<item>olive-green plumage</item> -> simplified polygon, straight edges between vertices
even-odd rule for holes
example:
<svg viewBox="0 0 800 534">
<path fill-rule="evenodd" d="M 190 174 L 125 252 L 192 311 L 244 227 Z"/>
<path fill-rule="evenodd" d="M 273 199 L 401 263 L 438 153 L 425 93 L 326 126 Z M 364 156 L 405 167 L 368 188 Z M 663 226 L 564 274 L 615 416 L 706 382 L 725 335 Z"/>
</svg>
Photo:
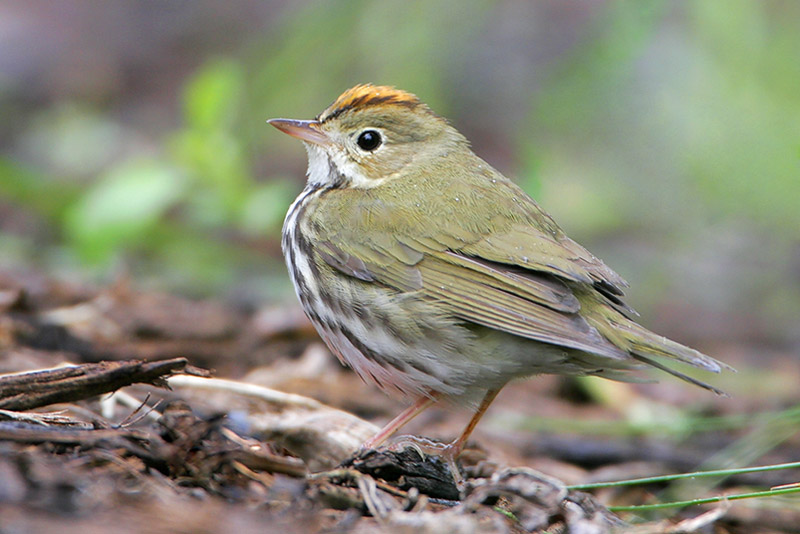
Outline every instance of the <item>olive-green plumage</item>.
<svg viewBox="0 0 800 534">
<path fill-rule="evenodd" d="M 715 389 L 657 363 L 653 358 L 672 359 L 718 373 L 722 365 L 711 358 L 653 333 L 631 320 L 633 312 L 620 300 L 627 282 L 567 235 L 524 191 L 473 153 L 464 137 L 411 94 L 390 88 L 366 85 L 350 89 L 313 121 L 273 120 L 273 125 L 304 140 L 309 153 L 309 184 L 290 210 L 284 229 L 284 251 L 300 298 L 308 314 L 334 352 L 362 376 L 415 397 L 446 396 L 471 400 L 500 388 L 511 379 L 539 373 L 590 374 L 630 380 L 629 370 L 649 363 L 706 388 Z"/>
</svg>

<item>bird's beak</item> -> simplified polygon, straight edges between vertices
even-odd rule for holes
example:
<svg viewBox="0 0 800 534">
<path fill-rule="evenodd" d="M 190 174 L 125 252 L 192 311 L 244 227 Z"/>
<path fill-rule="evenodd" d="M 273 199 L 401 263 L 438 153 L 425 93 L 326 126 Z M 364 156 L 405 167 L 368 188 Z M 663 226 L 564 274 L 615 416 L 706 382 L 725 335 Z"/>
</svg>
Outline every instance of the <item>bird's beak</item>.
<svg viewBox="0 0 800 534">
<path fill-rule="evenodd" d="M 324 132 L 319 129 L 320 125 L 319 121 L 311 120 L 275 119 L 271 119 L 266 122 L 283 132 L 291 136 L 313 144 L 322 145 L 330 144 L 330 139 Z"/>
</svg>

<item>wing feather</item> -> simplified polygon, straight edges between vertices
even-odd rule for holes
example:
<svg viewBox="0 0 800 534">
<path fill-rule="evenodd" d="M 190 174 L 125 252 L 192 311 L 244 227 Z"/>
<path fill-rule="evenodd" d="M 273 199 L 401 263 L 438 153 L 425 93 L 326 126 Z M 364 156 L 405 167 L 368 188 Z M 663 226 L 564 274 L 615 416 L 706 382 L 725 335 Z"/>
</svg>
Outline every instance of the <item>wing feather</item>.
<svg viewBox="0 0 800 534">
<path fill-rule="evenodd" d="M 617 359 L 628 359 L 628 354 L 613 345 L 604 338 L 577 313 L 560 311 L 529 299 L 522 295 L 495 287 L 493 278 L 485 274 L 431 257 L 418 264 L 423 280 L 423 290 L 425 294 L 463 319 L 485 326 L 535 340 Z"/>
<path fill-rule="evenodd" d="M 617 359 L 628 359 L 629 355 L 608 341 L 579 314 L 580 304 L 567 285 L 550 276 L 489 262 L 448 251 L 420 254 L 417 262 L 412 266 L 400 261 L 392 251 L 371 249 L 369 262 L 343 250 L 327 241 L 320 257 L 331 266 L 344 273 L 367 282 L 376 282 L 403 291 L 416 291 L 445 311 L 470 322 L 530 339 Z M 405 253 L 405 257 L 410 258 L 418 255 Z"/>
</svg>

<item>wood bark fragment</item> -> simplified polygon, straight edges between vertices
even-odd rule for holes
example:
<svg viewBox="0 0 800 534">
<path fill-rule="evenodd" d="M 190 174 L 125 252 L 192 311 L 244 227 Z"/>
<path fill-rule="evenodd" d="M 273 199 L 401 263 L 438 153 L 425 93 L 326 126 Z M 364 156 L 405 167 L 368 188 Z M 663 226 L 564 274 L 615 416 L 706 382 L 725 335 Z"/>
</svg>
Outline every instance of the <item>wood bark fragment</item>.
<svg viewBox="0 0 800 534">
<path fill-rule="evenodd" d="M 72 402 L 107 393 L 135 383 L 143 383 L 166 387 L 165 378 L 177 373 L 205 374 L 204 371 L 188 366 L 188 361 L 184 358 L 175 358 L 168 360 L 149 362 L 139 360 L 93 363 L 61 368 L 43 370 L 0 377 L 0 409 L 22 411 L 57 403 Z"/>
<path fill-rule="evenodd" d="M 354 457 L 344 462 L 342 467 L 351 467 L 362 473 L 371 475 L 377 479 L 382 479 L 405 491 L 413 487 L 417 488 L 420 492 L 435 498 L 455 501 L 459 499 L 459 491 L 454 482 L 454 478 L 446 464 L 439 457 L 433 456 L 422 458 L 414 449 L 408 448 L 398 451 L 394 451 L 385 449 L 361 451 Z"/>
</svg>

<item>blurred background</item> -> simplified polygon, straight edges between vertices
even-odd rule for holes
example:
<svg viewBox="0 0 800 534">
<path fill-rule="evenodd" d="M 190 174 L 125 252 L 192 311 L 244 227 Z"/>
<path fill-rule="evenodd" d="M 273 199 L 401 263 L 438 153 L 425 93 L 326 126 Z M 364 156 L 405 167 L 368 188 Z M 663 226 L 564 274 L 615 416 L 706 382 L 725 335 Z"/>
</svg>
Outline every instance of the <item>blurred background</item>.
<svg viewBox="0 0 800 534">
<path fill-rule="evenodd" d="M 474 435 L 477 445 L 491 445 L 490 458 L 505 464 L 531 466 L 566 481 L 613 480 L 663 473 L 797 461 L 800 441 L 800 2 L 773 0 L 522 1 L 518 0 L 168 0 L 14 0 L 0 3 L 0 372 L 41 369 L 65 362 L 182 357 L 219 375 L 305 395 L 383 424 L 401 407 L 345 370 L 322 347 L 299 308 L 280 253 L 280 228 L 288 206 L 303 187 L 307 158 L 301 144 L 266 124 L 269 117 L 313 118 L 348 87 L 365 82 L 392 85 L 415 93 L 472 140 L 474 151 L 525 188 L 564 229 L 632 283 L 626 300 L 641 313 L 642 324 L 731 364 L 740 372 L 698 377 L 733 394 L 725 399 L 672 379 L 637 385 L 547 376 L 508 385 Z M 731 510 L 732 532 L 796 532 L 797 499 L 754 512 L 742 504 Z M 467 414 L 430 410 L 404 431 L 450 440 L 463 426 Z M 667 501 L 704 496 L 720 479 L 671 484 L 659 497 Z M 760 489 L 798 481 L 796 471 L 750 482 Z M 638 503 L 650 499 L 649 489 L 620 500 Z M 193 409 L 230 412 L 230 408 L 193 403 Z M 106 503 L 118 528 L 118 505 Z"/>
<path fill-rule="evenodd" d="M 629 300 L 650 327 L 739 365 L 767 366 L 774 356 L 796 358 L 800 343 L 800 3 L 790 1 L 649 1 L 645 2 L 469 0 L 375 2 L 364 0 L 303 1 L 271 0 L 116 1 L 108 2 L 27 0 L 0 3 L 0 270 L 30 271 L 102 286 L 125 276 L 138 288 L 220 299 L 254 309 L 269 303 L 296 306 L 279 249 L 280 226 L 288 205 L 302 188 L 306 162 L 302 145 L 270 128 L 264 120 L 275 117 L 312 118 L 348 87 L 363 82 L 394 85 L 415 93 L 469 137 L 477 153 L 525 187 L 568 232 L 630 281 Z"/>
</svg>

